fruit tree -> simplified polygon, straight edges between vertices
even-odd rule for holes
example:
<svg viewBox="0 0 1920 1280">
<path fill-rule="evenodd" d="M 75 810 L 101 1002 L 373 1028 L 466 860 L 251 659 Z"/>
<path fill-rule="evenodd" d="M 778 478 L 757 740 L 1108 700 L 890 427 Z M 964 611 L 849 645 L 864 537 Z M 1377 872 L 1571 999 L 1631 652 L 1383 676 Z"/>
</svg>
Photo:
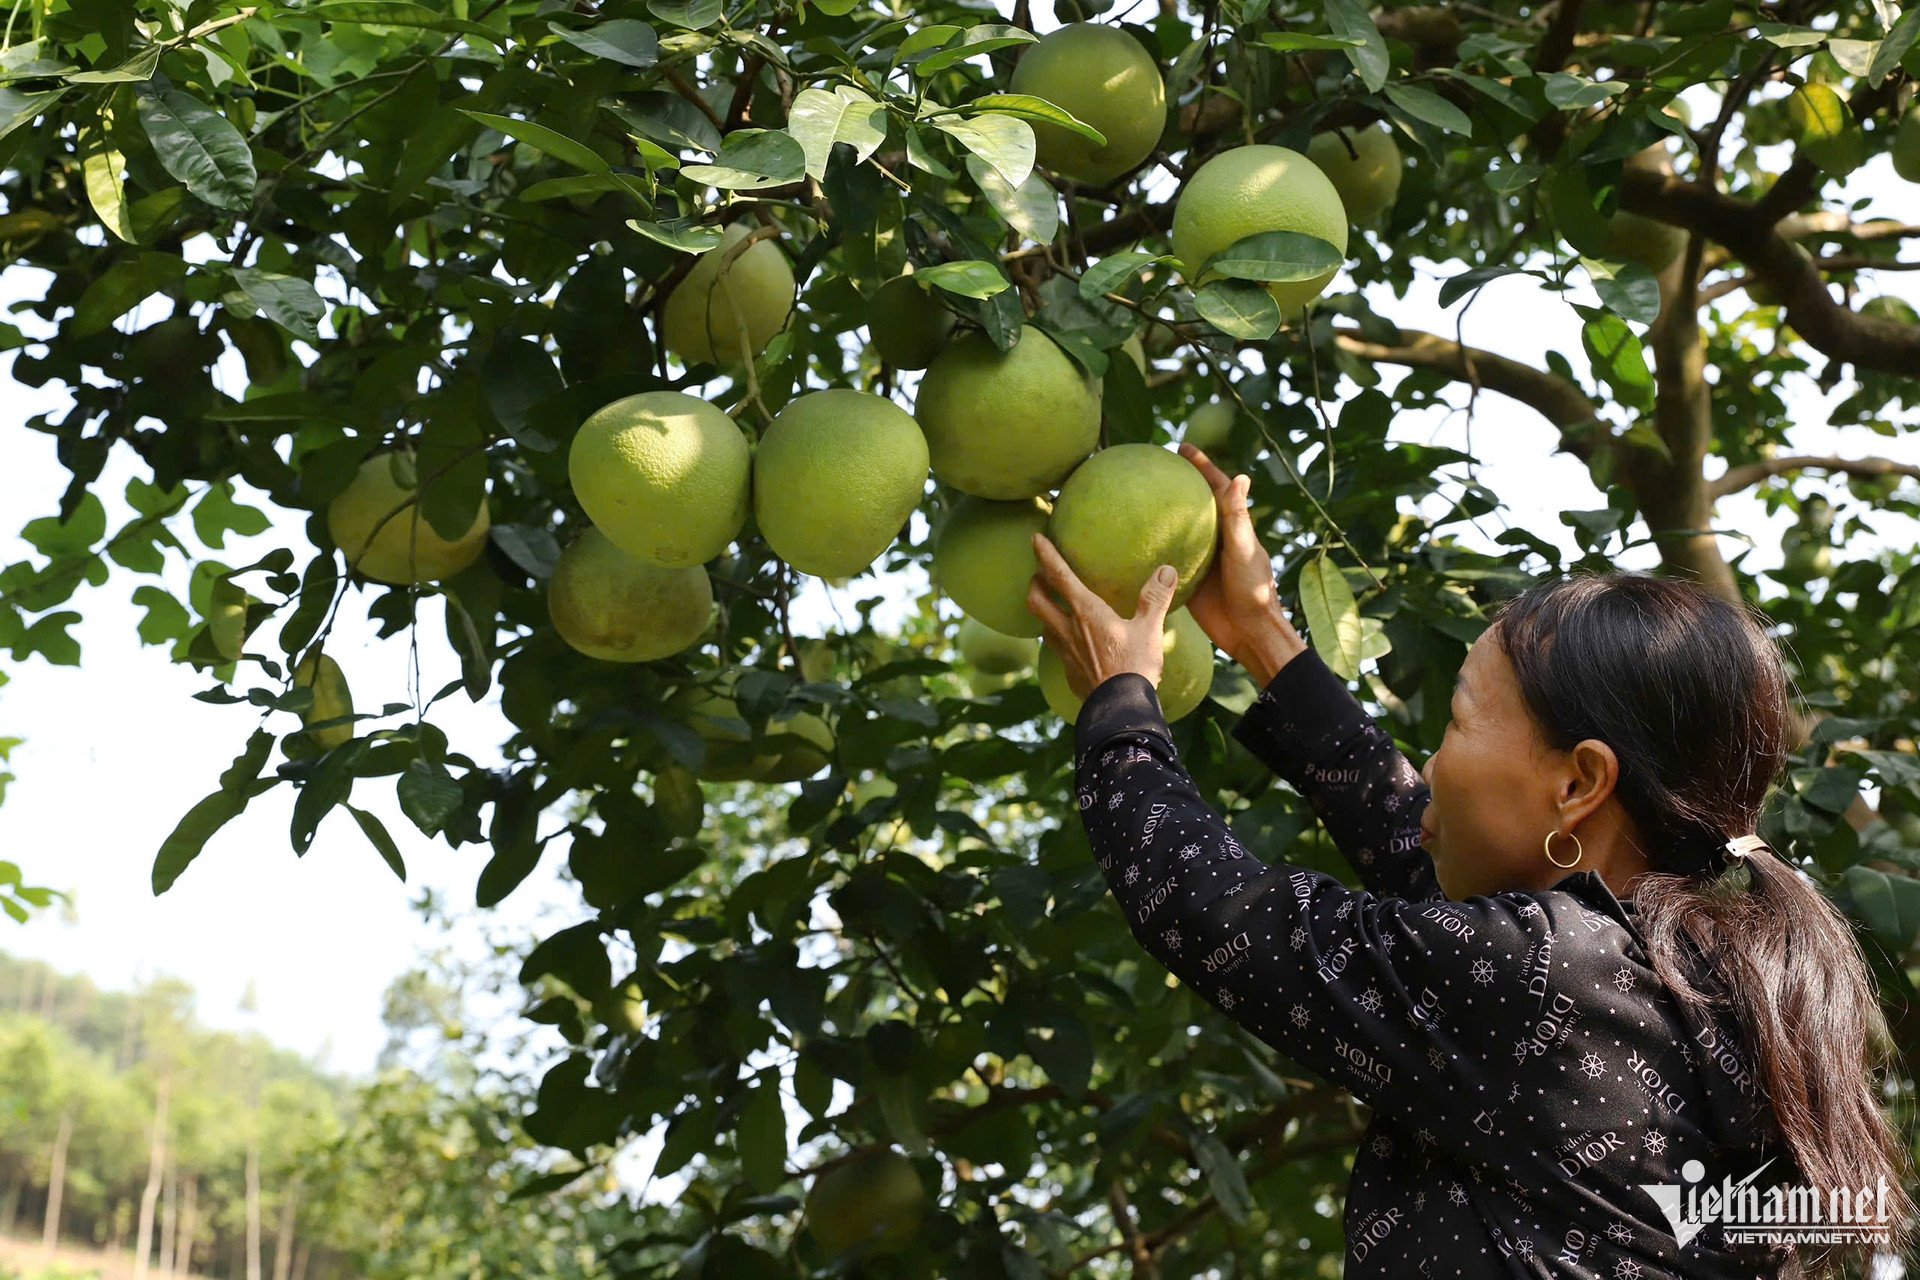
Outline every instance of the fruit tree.
<svg viewBox="0 0 1920 1280">
<path fill-rule="evenodd" d="M 579 921 L 535 946 L 521 976 L 573 1049 L 543 1077 L 527 1132 L 588 1162 L 664 1127 L 658 1175 L 689 1180 L 675 1204 L 646 1203 L 611 1252 L 627 1276 L 797 1277 L 839 1261 L 863 1274 L 971 1277 L 1331 1273 L 1356 1112 L 1142 958 L 1091 859 L 1071 801 L 1072 699 L 1023 605 L 1037 528 L 1127 607 L 1158 559 L 1205 571 L 1214 510 L 1165 447 L 1189 434 L 1252 484 L 1252 507 L 1294 619 L 1417 759 L 1438 746 L 1452 679 L 1490 604 L 1540 572 L 1652 565 L 1768 609 L 1788 642 L 1809 715 L 1764 831 L 1858 919 L 1886 986 L 1911 1077 L 1920 1060 L 1917 710 L 1920 568 L 1910 550 L 1846 551 L 1871 522 L 1913 515 L 1920 325 L 1897 293 L 1920 198 L 1920 9 L 1888 1 L 1504 0 L 1460 7 L 1334 0 L 886 4 L 854 0 L 16 0 L 0 45 L 0 255 L 26 298 L 0 328 L 14 380 L 64 397 L 26 427 L 53 437 L 70 482 L 20 517 L 36 554 L 0 570 L 0 642 L 16 661 L 82 662 L 69 628 L 92 591 L 133 592 L 144 641 L 203 671 L 241 746 L 156 834 L 155 890 L 164 892 L 247 804 L 291 793 L 293 851 L 350 817 L 398 871 L 403 851 L 364 799 L 384 791 L 423 835 L 475 861 L 480 905 L 499 904 L 544 863 L 578 885 Z M 1253 851 L 1339 871 L 1310 811 L 1226 736 L 1256 691 L 1176 609 L 1164 693 L 1183 758 Z M 1507 505 L 1473 471 L 1481 454 L 1525 452 L 1529 431 L 1585 473 L 1550 530 L 1511 526 L 1475 550 L 1458 528 Z M 343 615 L 457 655 L 460 678 L 391 707 L 352 697 L 366 655 L 328 642 Z M 1482 289 L 1568 319 L 1578 344 L 1523 360 L 1461 330 Z M 1805 404 L 1887 441 L 1889 455 L 1796 447 Z M 446 699 L 498 700 L 506 743 L 451 741 L 435 714 Z M 221 560 L 227 533 L 260 533 L 267 505 L 304 517 L 304 535 L 244 565 Z M 1450 407 L 1482 422 L 1465 450 L 1390 435 L 1399 416 Z M 1783 554 L 1746 537 L 1715 510 L 1731 497 L 1798 518 Z M 844 629 L 795 627 L 795 600 L 829 589 L 861 599 Z M 864 625 L 880 595 L 930 583 L 903 631 Z M 109 458 L 138 460 L 125 492 L 101 492 Z M 182 599 L 158 575 L 193 565 Z"/>
</svg>

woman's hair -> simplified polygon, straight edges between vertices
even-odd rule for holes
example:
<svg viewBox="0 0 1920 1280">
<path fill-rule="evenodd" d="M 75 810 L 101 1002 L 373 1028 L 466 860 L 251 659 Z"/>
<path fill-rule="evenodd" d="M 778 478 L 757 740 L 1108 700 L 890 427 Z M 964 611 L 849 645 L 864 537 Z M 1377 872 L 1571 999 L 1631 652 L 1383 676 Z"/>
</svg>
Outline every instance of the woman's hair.
<svg viewBox="0 0 1920 1280">
<path fill-rule="evenodd" d="M 1769 847 L 1735 860 L 1722 846 L 1731 837 L 1754 832 L 1769 794 L 1797 743 L 1787 672 L 1760 609 L 1731 603 L 1690 580 L 1617 570 L 1539 582 L 1493 607 L 1493 631 L 1546 742 L 1564 751 L 1587 737 L 1606 742 L 1620 762 L 1615 791 L 1635 825 L 1653 870 L 1639 877 L 1630 895 L 1657 975 L 1691 1009 L 1727 1008 L 1754 1060 L 1762 1098 L 1756 1118 L 1790 1153 L 1801 1181 L 1815 1187 L 1861 1187 L 1886 1177 L 1896 1255 L 1909 1244 L 1917 1206 L 1907 1189 L 1912 1154 L 1881 1102 L 1882 1075 L 1897 1061 L 1878 988 L 1848 921 L 1819 888 Z M 1816 1276 L 1867 1263 L 1874 1246 L 1855 1244 L 1809 1262 Z M 1701 986 L 1689 981 L 1688 962 L 1709 958 Z"/>
</svg>

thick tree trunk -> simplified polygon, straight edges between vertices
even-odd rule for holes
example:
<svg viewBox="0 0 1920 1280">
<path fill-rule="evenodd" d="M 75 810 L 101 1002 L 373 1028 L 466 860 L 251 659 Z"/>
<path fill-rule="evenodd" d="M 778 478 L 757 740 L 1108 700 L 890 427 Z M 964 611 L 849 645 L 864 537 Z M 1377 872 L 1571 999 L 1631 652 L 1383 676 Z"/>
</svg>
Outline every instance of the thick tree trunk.
<svg viewBox="0 0 1920 1280">
<path fill-rule="evenodd" d="M 26 1180 L 24 1172 L 17 1170 L 10 1172 L 3 1191 L 0 1191 L 0 1236 L 8 1236 L 13 1233 Z"/>
<path fill-rule="evenodd" d="M 198 1226 L 197 1177 L 189 1177 L 185 1185 L 175 1252 L 175 1266 L 178 1273 L 191 1276 L 195 1236 Z"/>
<path fill-rule="evenodd" d="M 163 1179 L 159 1240 L 158 1266 L 162 1275 L 171 1278 L 175 1269 L 174 1255 L 178 1217 L 179 1179 L 177 1165 L 173 1155 L 169 1153 Z"/>
<path fill-rule="evenodd" d="M 302 1189 L 302 1180 L 297 1174 L 287 1188 L 283 1202 L 275 1245 L 273 1280 L 290 1280 L 292 1268 L 292 1253 L 298 1205 Z"/>
<path fill-rule="evenodd" d="M 258 1139 L 257 1135 L 249 1137 L 246 1159 L 246 1236 L 245 1269 L 246 1280 L 262 1280 L 260 1179 Z"/>
<path fill-rule="evenodd" d="M 72 1134 L 73 1122 L 71 1112 L 63 1115 L 51 1154 L 48 1196 L 43 1225 L 43 1247 L 49 1254 L 55 1249 L 58 1240 L 68 1147 Z"/>
<path fill-rule="evenodd" d="M 148 1177 L 141 1197 L 135 1245 L 134 1280 L 146 1280 L 153 1255 L 155 1220 L 155 1211 L 162 1185 L 166 1162 L 166 1136 L 169 1084 L 163 1080 L 156 1095 L 156 1107 L 150 1132 Z"/>
<path fill-rule="evenodd" d="M 298 1247 L 294 1260 L 291 1280 L 305 1280 L 309 1261 L 309 1244 L 303 1240 Z"/>
</svg>

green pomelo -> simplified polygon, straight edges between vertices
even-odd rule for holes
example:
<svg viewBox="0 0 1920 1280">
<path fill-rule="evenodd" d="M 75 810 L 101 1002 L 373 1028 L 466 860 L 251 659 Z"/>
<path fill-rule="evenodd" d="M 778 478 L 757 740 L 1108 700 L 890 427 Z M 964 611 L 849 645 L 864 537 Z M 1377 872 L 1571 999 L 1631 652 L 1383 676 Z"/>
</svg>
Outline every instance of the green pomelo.
<svg viewBox="0 0 1920 1280">
<path fill-rule="evenodd" d="M 346 556 L 351 567 L 369 579 L 395 584 L 418 583 L 446 578 L 470 566 L 483 553 L 490 527 L 490 516 L 484 494 L 467 530 L 453 541 L 439 536 L 419 508 L 417 478 L 412 461 L 394 452 L 377 452 L 363 461 L 348 486 L 327 505 L 326 519 L 329 535 Z"/>
<path fill-rule="evenodd" d="M 567 468 L 574 493 L 590 520 L 620 549 L 637 558 L 664 568 L 703 564 L 723 551 L 744 525 L 750 499 L 751 450 L 743 433 L 723 411 L 703 400 L 675 391 L 654 391 L 623 397 L 602 407 L 583 421 L 570 446 Z"/>
<path fill-rule="evenodd" d="M 1145 46 L 1124 31 L 1110 25 L 1076 22 L 1061 26 L 1024 51 L 1009 82 L 1012 93 L 1035 95 L 1062 108 L 1104 136 L 1104 144 L 1052 122 L 1033 121 L 1037 160 L 1041 165 L 1078 182 L 1101 186 L 1135 168 L 1152 153 L 1166 126 L 1166 93 L 1160 71 Z"/>
<path fill-rule="evenodd" d="M 207 614 L 209 637 L 216 651 L 224 658 L 232 660 L 240 657 L 247 634 L 247 609 L 254 599 L 229 579 L 217 580 L 211 591 Z"/>
<path fill-rule="evenodd" d="M 729 224 L 719 245 L 702 256 L 668 296 L 660 313 L 660 337 L 664 346 L 688 364 L 710 363 L 734 365 L 758 357 L 785 325 L 796 299 L 796 280 L 790 265 L 774 239 L 759 240 L 722 269 L 728 250 L 751 233 L 744 223 Z"/>
<path fill-rule="evenodd" d="M 758 527 L 770 548 L 801 572 L 822 577 L 842 577 L 866 571 L 894 540 L 923 496 L 929 472 L 927 441 L 915 419 L 884 396 L 839 387 L 800 395 L 779 412 L 761 438 L 753 460 L 753 506 Z"/>
<path fill-rule="evenodd" d="M 353 714 L 353 701 L 343 671 L 331 656 L 315 651 L 294 668 L 293 677 L 295 686 L 311 688 L 313 695 L 311 706 L 303 716 L 303 723 L 310 726 Z M 308 735 L 322 750 L 329 750 L 353 738 L 355 733 L 353 724 L 349 722 L 308 731 Z"/>
<path fill-rule="evenodd" d="M 1657 273 L 1665 269 L 1678 255 L 1685 246 L 1686 232 L 1681 228 L 1632 212 L 1618 211 L 1608 219 L 1602 246 L 1603 256 L 1634 261 Z"/>
<path fill-rule="evenodd" d="M 615 662 L 649 662 L 681 652 L 696 642 L 709 622 L 714 600 L 709 577 L 701 566 L 662 567 L 644 562 L 620 550 L 599 529 L 590 526 L 558 558 L 548 584 L 549 613 L 557 632 L 568 645 L 589 656 Z"/>
<path fill-rule="evenodd" d="M 970 668 L 962 676 L 971 697 L 980 699 L 1003 691 L 1022 681 L 1024 672 L 989 673 Z"/>
<path fill-rule="evenodd" d="M 1324 239 L 1345 255 L 1348 239 L 1348 216 L 1339 194 L 1325 174 L 1307 157 L 1287 148 L 1258 144 L 1232 148 L 1211 158 L 1196 171 L 1177 197 L 1172 224 L 1172 247 L 1195 284 L 1205 283 L 1209 277 L 1201 273 L 1207 258 L 1248 236 L 1268 231 L 1289 231 Z M 1269 283 L 1269 291 L 1284 312 L 1292 314 L 1321 294 L 1337 273 L 1337 268 L 1303 281 Z"/>
<path fill-rule="evenodd" d="M 1887 295 L 1881 295 L 1867 300 L 1859 308 L 1859 314 L 1904 324 L 1920 324 L 1920 314 L 1909 304 L 1902 299 Z"/>
<path fill-rule="evenodd" d="M 955 503 L 934 533 L 931 573 L 934 582 L 964 613 L 996 632 L 1019 637 L 1039 637 L 1043 626 L 1026 606 L 1031 580 L 1039 567 L 1031 535 L 1045 532 L 1052 505 L 1043 497 L 1003 503 L 965 496 Z"/>
<path fill-rule="evenodd" d="M 1920 105 L 1915 105 L 1905 114 L 1896 128 L 1890 150 L 1892 165 L 1897 175 L 1907 181 L 1920 183 Z"/>
<path fill-rule="evenodd" d="M 996 631 L 969 617 L 962 619 L 956 634 L 956 644 L 963 658 L 982 674 L 1001 675 L 1028 670 L 1036 660 L 1038 645 L 1035 639 L 1012 636 Z"/>
<path fill-rule="evenodd" d="M 710 781 L 791 781 L 812 776 L 829 761 L 834 742 L 830 728 L 819 715 L 805 711 L 769 717 L 758 753 L 754 750 L 750 729 L 728 689 L 707 686 L 685 689 L 672 700 L 678 716 L 702 737 L 706 751 L 703 764 L 694 771 L 697 777 Z"/>
<path fill-rule="evenodd" d="M 1219 401 L 1212 401 L 1197 407 L 1188 418 L 1183 441 L 1209 454 L 1225 449 L 1230 441 L 1232 429 L 1239 416 L 1235 407 Z"/>
<path fill-rule="evenodd" d="M 955 315 L 907 274 L 890 279 L 877 289 L 869 305 L 868 325 L 871 341 L 884 363 L 900 370 L 924 370 L 948 344 L 955 326 Z"/>
<path fill-rule="evenodd" d="M 1084 584 L 1123 617 L 1134 617 L 1141 590 L 1160 563 L 1171 564 L 1179 575 L 1172 604 L 1177 609 L 1195 592 L 1213 563 L 1218 533 L 1217 503 L 1201 472 L 1180 455 L 1149 443 L 1114 445 L 1095 454 L 1070 475 L 1055 500 L 1047 534 Z"/>
<path fill-rule="evenodd" d="M 805 1215 L 809 1231 L 827 1252 L 836 1256 L 856 1250 L 864 1256 L 896 1254 L 907 1250 L 917 1238 L 925 1209 L 925 1191 L 909 1159 L 895 1152 L 885 1151 L 853 1158 L 818 1175 L 806 1196 Z"/>
<path fill-rule="evenodd" d="M 1171 724 L 1197 708 L 1210 690 L 1214 673 L 1212 640 L 1184 608 L 1171 611 L 1162 634 L 1163 670 L 1157 691 L 1165 720 Z M 1038 682 L 1051 709 L 1069 723 L 1074 723 L 1084 701 L 1075 695 L 1067 682 L 1063 664 L 1050 645 L 1043 645 L 1038 664 Z"/>
<path fill-rule="evenodd" d="M 1002 355 L 984 334 L 974 331 L 955 340 L 929 367 L 920 384 L 915 413 L 928 441 L 932 473 L 944 484 L 977 497 L 1004 500 L 1031 497 L 1055 488 L 1097 445 L 1101 412 L 1100 389 L 1043 331 L 1024 325 L 1013 349 Z"/>
<path fill-rule="evenodd" d="M 1344 204 L 1348 217 L 1356 224 L 1372 224 L 1395 204 L 1405 161 L 1389 126 L 1383 121 L 1365 128 L 1336 130 L 1314 135 L 1305 154 L 1328 177 Z"/>
</svg>

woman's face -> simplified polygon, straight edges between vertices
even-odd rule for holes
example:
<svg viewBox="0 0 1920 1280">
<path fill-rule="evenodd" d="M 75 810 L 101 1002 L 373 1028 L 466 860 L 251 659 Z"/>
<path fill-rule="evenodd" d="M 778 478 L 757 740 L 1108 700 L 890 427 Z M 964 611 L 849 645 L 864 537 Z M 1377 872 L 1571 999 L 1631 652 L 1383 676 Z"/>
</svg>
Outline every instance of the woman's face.
<svg viewBox="0 0 1920 1280">
<path fill-rule="evenodd" d="M 1547 887 L 1572 872 L 1547 862 L 1540 838 L 1558 825 L 1567 830 L 1555 802 L 1554 771 L 1542 768 L 1549 753 L 1522 698 L 1511 665 L 1494 634 L 1488 630 L 1470 647 L 1451 699 L 1451 717 L 1441 745 L 1421 771 L 1432 795 L 1422 818 L 1423 845 L 1434 860 L 1438 880 L 1447 897 L 1456 901 L 1509 889 Z M 1553 857 L 1570 862 L 1575 845 L 1563 836 L 1553 841 Z"/>
</svg>

